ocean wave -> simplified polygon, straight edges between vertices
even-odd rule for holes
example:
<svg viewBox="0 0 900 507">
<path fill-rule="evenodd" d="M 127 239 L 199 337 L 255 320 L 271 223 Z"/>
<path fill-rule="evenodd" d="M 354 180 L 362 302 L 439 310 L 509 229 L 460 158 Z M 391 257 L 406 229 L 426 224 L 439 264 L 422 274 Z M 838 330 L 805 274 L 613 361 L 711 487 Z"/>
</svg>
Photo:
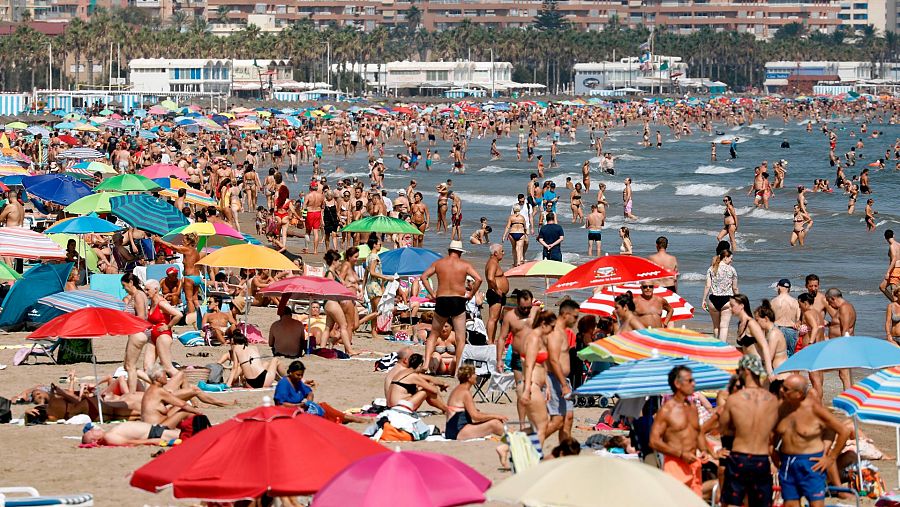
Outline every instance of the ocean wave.
<svg viewBox="0 0 900 507">
<path fill-rule="evenodd" d="M 767 129 L 760 129 L 758 132 L 762 135 L 769 135 L 771 134 L 771 130 Z"/>
<path fill-rule="evenodd" d="M 737 136 L 731 135 L 726 135 L 722 136 L 718 136 L 712 141 L 718 144 L 722 144 L 737 139 L 736 143 L 741 144 L 749 140 L 751 138 L 746 135 Z"/>
<path fill-rule="evenodd" d="M 607 187 L 606 192 L 618 192 L 623 191 L 625 187 L 624 182 L 616 181 L 603 181 Z M 660 183 L 645 184 L 643 183 L 634 183 L 631 185 L 634 192 L 653 190 L 660 186 Z"/>
<path fill-rule="evenodd" d="M 614 155 L 614 158 L 618 160 L 631 161 L 635 161 L 644 160 L 647 158 L 641 156 L 633 155 L 626 153 L 622 153 L 624 154 Z"/>
<path fill-rule="evenodd" d="M 846 292 L 851 295 L 860 296 L 868 296 L 881 295 L 883 294 L 879 291 L 859 290 L 850 290 Z"/>
<path fill-rule="evenodd" d="M 724 212 L 724 205 L 714 204 L 710 204 L 699 209 L 698 211 L 699 213 L 715 215 L 722 215 Z M 734 209 L 738 215 L 744 215 L 754 210 L 755 208 L 751 206 L 743 207 Z"/>
<path fill-rule="evenodd" d="M 763 124 L 752 124 L 747 126 L 749 128 L 758 130 L 765 129 L 767 125 Z"/>
<path fill-rule="evenodd" d="M 687 185 L 677 185 L 675 189 L 675 195 L 680 196 L 707 196 L 712 197 L 726 195 L 733 188 L 708 184 L 689 184 Z"/>
<path fill-rule="evenodd" d="M 715 237 L 718 232 L 714 231 L 679 226 L 651 225 L 631 222 L 625 224 L 632 230 L 659 233 L 663 233 L 687 235 L 702 235 Z"/>
<path fill-rule="evenodd" d="M 688 282 L 697 281 L 705 281 L 707 276 L 703 273 L 691 272 L 684 272 L 679 274 L 679 281 L 690 281 Z"/>
<path fill-rule="evenodd" d="M 714 165 L 701 165 L 693 172 L 696 174 L 707 174 L 714 175 L 729 174 L 741 171 L 744 167 L 730 167 Z"/>
<path fill-rule="evenodd" d="M 746 216 L 760 219 L 779 220 L 788 220 L 788 221 L 793 219 L 793 214 L 786 212 L 778 212 L 764 209 L 760 208 L 756 208 Z"/>
<path fill-rule="evenodd" d="M 562 261 L 568 263 L 578 265 L 582 264 L 587 261 L 593 259 L 593 257 L 589 257 L 586 255 L 581 255 L 577 253 L 569 252 L 563 252 L 562 257 Z"/>
<path fill-rule="evenodd" d="M 734 131 L 738 131 L 742 129 L 743 127 L 740 125 L 738 125 L 733 127 L 729 130 Z"/>
<path fill-rule="evenodd" d="M 478 170 L 478 172 L 495 173 L 500 173 L 510 171 L 514 171 L 517 169 L 513 168 L 496 166 L 492 165 L 488 165 Z"/>
<path fill-rule="evenodd" d="M 511 207 L 517 203 L 516 196 L 483 195 L 479 194 L 474 194 L 466 192 L 454 191 L 455 195 L 459 196 L 464 203 L 470 203 L 490 206 L 507 207 Z M 423 196 L 429 198 L 438 198 L 437 192 L 431 191 L 422 191 Z"/>
<path fill-rule="evenodd" d="M 773 136 L 779 136 L 783 134 L 783 130 L 774 130 L 772 133 Z"/>
</svg>

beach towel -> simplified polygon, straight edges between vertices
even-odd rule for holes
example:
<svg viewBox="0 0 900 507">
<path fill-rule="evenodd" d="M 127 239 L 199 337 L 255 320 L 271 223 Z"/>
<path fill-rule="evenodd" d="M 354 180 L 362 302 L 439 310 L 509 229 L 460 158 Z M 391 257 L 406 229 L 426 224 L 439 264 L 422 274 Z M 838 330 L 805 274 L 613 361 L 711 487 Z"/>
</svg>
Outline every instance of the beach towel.
<svg viewBox="0 0 900 507">
<path fill-rule="evenodd" d="M 386 371 L 394 367 L 398 363 L 399 359 L 398 355 L 395 351 L 389 354 L 382 357 L 375 361 L 374 371 Z"/>
<path fill-rule="evenodd" d="M 537 465 L 542 458 L 542 454 L 535 445 L 533 439 L 528 435 L 523 432 L 511 432 L 507 434 L 508 436 L 509 444 L 514 473 L 520 473 Z"/>
<path fill-rule="evenodd" d="M 183 346 L 190 347 L 205 346 L 206 342 L 204 337 L 200 331 L 189 331 L 178 336 L 178 340 Z"/>
<path fill-rule="evenodd" d="M 263 337 L 262 333 L 259 328 L 254 325 L 245 323 L 239 323 L 237 327 L 247 338 L 249 344 L 268 344 L 267 340 Z"/>
</svg>

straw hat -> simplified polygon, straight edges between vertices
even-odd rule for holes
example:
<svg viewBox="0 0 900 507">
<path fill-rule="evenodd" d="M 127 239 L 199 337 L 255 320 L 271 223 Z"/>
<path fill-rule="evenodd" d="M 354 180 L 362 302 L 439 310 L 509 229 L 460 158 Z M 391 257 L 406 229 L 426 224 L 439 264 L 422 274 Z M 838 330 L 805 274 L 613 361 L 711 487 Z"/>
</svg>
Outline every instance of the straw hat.
<svg viewBox="0 0 900 507">
<path fill-rule="evenodd" d="M 456 251 L 461 253 L 467 253 L 467 251 L 463 249 L 463 246 L 461 241 L 456 240 L 452 241 L 451 240 L 448 250 L 452 251 Z"/>
</svg>

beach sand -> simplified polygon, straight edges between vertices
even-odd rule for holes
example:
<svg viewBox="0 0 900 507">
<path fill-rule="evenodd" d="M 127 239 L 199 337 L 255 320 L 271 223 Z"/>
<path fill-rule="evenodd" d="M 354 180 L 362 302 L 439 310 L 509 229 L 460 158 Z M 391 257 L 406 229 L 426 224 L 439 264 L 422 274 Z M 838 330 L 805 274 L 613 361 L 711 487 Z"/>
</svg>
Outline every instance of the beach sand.
<svg viewBox="0 0 900 507">
<path fill-rule="evenodd" d="M 169 490 L 154 495 L 128 486 L 129 474 L 150 460 L 157 447 L 107 448 L 79 449 L 81 426 L 54 425 L 30 426 L 0 425 L 0 446 L 3 458 L 0 462 L 0 486 L 34 486 L 43 494 L 92 493 L 97 506 L 190 505 L 194 502 L 173 499 Z M 306 378 L 317 380 L 316 398 L 342 410 L 362 406 L 383 395 L 383 373 L 374 371 L 373 362 L 360 360 L 329 360 L 314 356 L 302 358 L 307 368 Z M 39 365 L 11 366 L 15 348 L 0 348 L 0 364 L 10 365 L 0 372 L 0 395 L 10 397 L 33 385 L 55 382 L 72 370 L 80 377 L 93 376 L 93 366 L 89 363 L 61 366 L 49 364 L 43 359 Z M 508 476 L 509 472 L 500 471 L 494 441 L 387 443 L 388 448 L 412 449 L 445 453 L 460 459 L 494 481 L 499 481 Z M 272 395 L 272 391 L 254 392 L 242 391 L 234 393 L 214 393 L 217 398 L 238 400 L 238 406 L 223 408 L 202 408 L 214 424 L 261 404 L 263 397 Z M 100 375 L 110 374 L 121 364 L 126 340 L 123 336 L 94 340 Z M 226 351 L 225 347 L 206 347 L 186 348 L 177 343 L 173 348 L 174 359 L 184 365 L 205 365 Z M 375 352 L 364 357 L 376 358 L 400 348 L 397 343 L 371 339 L 367 333 L 354 336 L 354 348 Z M 592 432 L 586 429 L 597 421 L 600 408 L 580 408 L 575 411 L 574 437 L 583 442 Z M 894 433 L 892 428 L 864 425 L 864 429 L 886 454 L 894 455 Z M 274 308 L 252 308 L 249 321 L 260 328 L 265 336 L 276 316 Z M 500 404 L 480 403 L 479 410 L 508 415 L 511 421 L 517 418 L 514 404 L 506 402 Z M 893 461 L 876 462 L 889 489 L 898 486 Z M 0 334 L 0 347 L 26 344 L 26 333 Z M 839 385 L 836 373 L 826 376 L 828 400 L 837 393 Z M 429 416 L 424 420 L 444 429 L 443 416 Z M 468 256 L 478 270 L 482 271 L 485 257 Z M 513 287 L 530 286 L 529 280 L 512 279 Z M 27 406 L 13 406 L 13 417 L 20 417 Z M 547 452 L 557 444 L 555 435 L 544 445 Z M 209 352 L 209 357 L 186 357 L 186 353 Z M 361 432 L 365 425 L 351 424 L 350 429 Z M 307 263 L 318 261 L 311 255 L 303 255 Z M 263 356 L 270 355 L 267 347 L 259 346 Z M 855 372 L 854 379 L 862 378 L 863 372 Z M 541 290 L 535 297 L 547 299 Z M 253 230 L 248 222 L 245 230 Z M 447 379 L 455 386 L 455 379 Z"/>
</svg>

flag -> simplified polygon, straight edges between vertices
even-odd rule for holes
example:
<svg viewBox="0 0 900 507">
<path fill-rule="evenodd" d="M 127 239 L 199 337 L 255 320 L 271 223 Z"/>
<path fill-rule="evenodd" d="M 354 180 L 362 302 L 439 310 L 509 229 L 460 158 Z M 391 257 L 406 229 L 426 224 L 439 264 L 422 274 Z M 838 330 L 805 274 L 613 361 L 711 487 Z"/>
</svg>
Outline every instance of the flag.
<svg viewBox="0 0 900 507">
<path fill-rule="evenodd" d="M 660 65 L 659 69 L 660 71 L 664 71 L 669 69 L 669 66 L 668 61 L 665 61 Z"/>
<path fill-rule="evenodd" d="M 650 41 L 649 39 L 645 42 L 640 44 L 639 49 L 641 51 L 649 51 L 650 49 Z"/>
</svg>

